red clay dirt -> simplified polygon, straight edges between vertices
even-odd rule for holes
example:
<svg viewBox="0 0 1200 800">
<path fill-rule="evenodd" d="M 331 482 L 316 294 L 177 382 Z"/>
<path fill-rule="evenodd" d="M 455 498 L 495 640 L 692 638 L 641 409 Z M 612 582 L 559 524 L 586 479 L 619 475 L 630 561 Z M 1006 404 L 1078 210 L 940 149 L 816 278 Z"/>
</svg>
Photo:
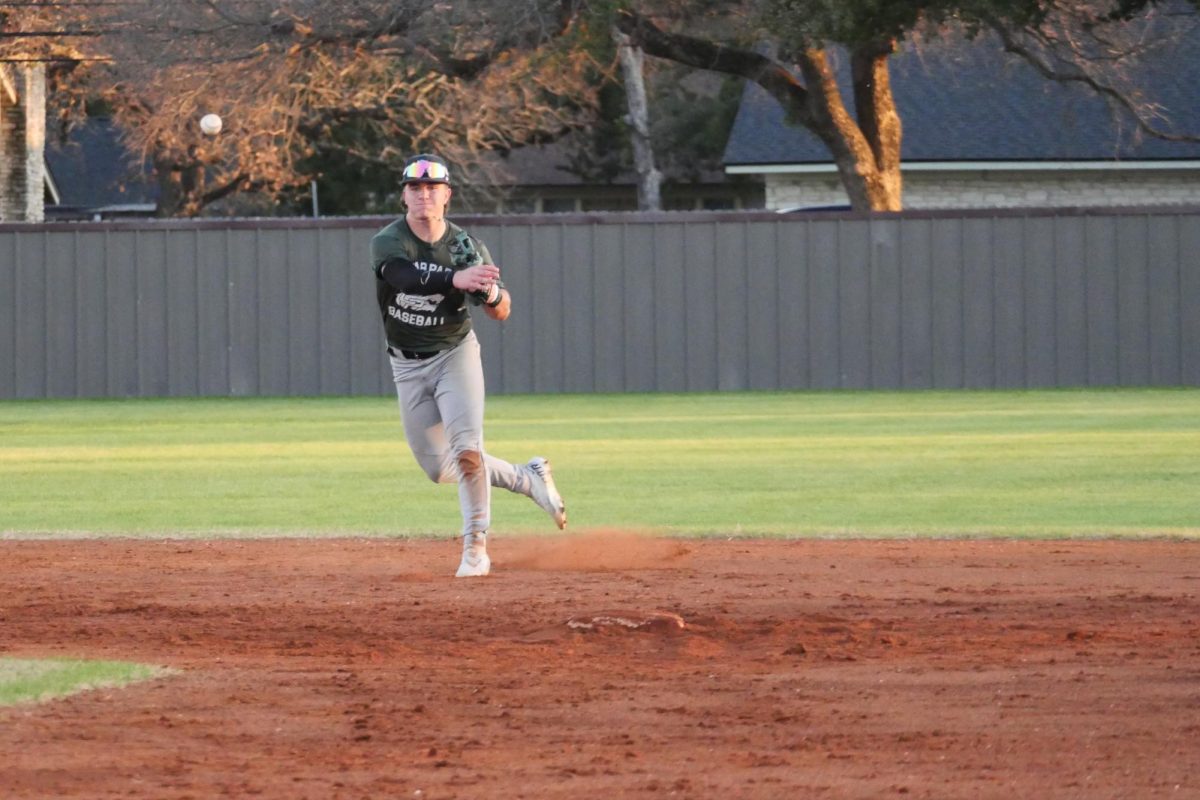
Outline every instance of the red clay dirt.
<svg viewBox="0 0 1200 800">
<path fill-rule="evenodd" d="M 559 538 L 493 539 L 494 574 L 486 579 L 454 579 L 457 543 L 384 539 L 225 541 L 0 541 L 0 656 L 122 659 L 175 667 L 174 675 L 120 689 L 101 689 L 46 703 L 0 709 L 0 795 L 6 798 L 812 798 L 1200 798 L 1200 543 L 1181 541 L 849 541 L 673 540 L 598 533 Z"/>
</svg>

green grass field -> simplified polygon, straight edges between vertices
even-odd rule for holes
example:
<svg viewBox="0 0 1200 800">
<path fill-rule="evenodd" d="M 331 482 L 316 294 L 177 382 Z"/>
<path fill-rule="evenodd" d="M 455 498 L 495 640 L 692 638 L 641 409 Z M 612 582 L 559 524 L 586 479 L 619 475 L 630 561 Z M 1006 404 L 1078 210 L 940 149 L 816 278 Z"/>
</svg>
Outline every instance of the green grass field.
<svg viewBox="0 0 1200 800">
<path fill-rule="evenodd" d="M 26 702 L 39 702 L 95 688 L 116 687 L 169 674 L 170 670 L 158 667 L 124 662 L 57 659 L 40 659 L 36 660 L 0 658 L 0 706 Z"/>
<path fill-rule="evenodd" d="M 488 401 L 488 451 L 514 461 L 541 454 L 552 458 L 574 529 L 619 528 L 689 535 L 959 536 L 964 535 L 1200 535 L 1200 391 L 1180 389 L 999 392 L 639 394 L 493 397 Z M 459 529 L 456 489 L 428 482 L 406 449 L 394 401 L 384 398 L 0 402 L 0 536 L 448 535 Z M 550 521 L 529 500 L 497 491 L 493 527 L 496 532 L 554 532 Z"/>
</svg>

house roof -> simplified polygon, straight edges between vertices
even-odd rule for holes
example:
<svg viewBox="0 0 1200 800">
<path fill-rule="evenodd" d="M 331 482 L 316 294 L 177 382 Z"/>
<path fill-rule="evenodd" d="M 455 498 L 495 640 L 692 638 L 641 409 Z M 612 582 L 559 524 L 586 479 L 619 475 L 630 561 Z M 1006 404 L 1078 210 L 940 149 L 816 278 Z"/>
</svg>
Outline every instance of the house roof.
<svg viewBox="0 0 1200 800">
<path fill-rule="evenodd" d="M 147 172 L 134 162 L 120 140 L 116 127 L 107 119 L 91 119 L 72 127 L 65 142 L 48 137 L 45 154 L 48 176 L 58 194 L 58 208 L 90 212 L 128 210 L 152 211 L 156 207 L 157 189 Z"/>
<path fill-rule="evenodd" d="M 1081 84 L 1064 84 L 1047 80 L 1014 55 L 1004 53 L 998 43 L 982 41 L 925 48 L 906 47 L 890 59 L 891 84 L 903 125 L 902 158 L 903 162 L 1036 162 L 1199 159 L 1200 143 L 1172 142 L 1139 134 L 1133 122 L 1110 110 L 1105 100 Z M 726 167 L 780 165 L 831 164 L 832 156 L 816 136 L 801 126 L 786 123 L 781 105 L 756 84 L 748 83 L 723 157 Z M 1200 85 L 1200 31 L 1198 27 L 1138 71 L 1138 84 L 1149 89 L 1147 99 L 1160 105 L 1164 117 L 1157 126 L 1180 133 L 1200 134 L 1200 106 L 1195 99 L 1196 86 Z M 844 97 L 850 97 L 847 56 L 838 53 L 837 64 Z"/>
</svg>

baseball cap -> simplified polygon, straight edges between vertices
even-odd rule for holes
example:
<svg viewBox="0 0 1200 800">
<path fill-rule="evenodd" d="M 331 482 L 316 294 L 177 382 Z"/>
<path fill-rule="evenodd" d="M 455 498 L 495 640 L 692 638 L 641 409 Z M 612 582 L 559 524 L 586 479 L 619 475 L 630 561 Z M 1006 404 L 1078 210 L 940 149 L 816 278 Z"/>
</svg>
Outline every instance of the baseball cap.
<svg viewBox="0 0 1200 800">
<path fill-rule="evenodd" d="M 448 165 L 441 157 L 431 154 L 421 154 L 410 157 L 406 162 L 402 172 L 401 186 L 416 182 L 422 182 L 450 184 L 450 179 Z"/>
</svg>

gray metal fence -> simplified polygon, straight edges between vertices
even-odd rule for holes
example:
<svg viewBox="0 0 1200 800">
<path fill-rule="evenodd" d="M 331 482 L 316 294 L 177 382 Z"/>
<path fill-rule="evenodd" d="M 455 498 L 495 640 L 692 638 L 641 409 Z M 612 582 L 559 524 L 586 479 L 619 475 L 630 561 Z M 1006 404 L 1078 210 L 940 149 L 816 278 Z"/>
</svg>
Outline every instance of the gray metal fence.
<svg viewBox="0 0 1200 800">
<path fill-rule="evenodd" d="M 1200 209 L 875 215 L 742 213 L 468 218 L 459 220 L 488 243 L 514 295 L 514 315 L 503 326 L 477 316 L 490 393 L 669 391 L 764 389 L 881 389 L 1200 385 Z M 377 219 L 186 221 L 0 225 L 0 398 L 232 395 L 331 395 L 391 393 L 367 252 L 370 235 L 389 220 Z"/>
</svg>

